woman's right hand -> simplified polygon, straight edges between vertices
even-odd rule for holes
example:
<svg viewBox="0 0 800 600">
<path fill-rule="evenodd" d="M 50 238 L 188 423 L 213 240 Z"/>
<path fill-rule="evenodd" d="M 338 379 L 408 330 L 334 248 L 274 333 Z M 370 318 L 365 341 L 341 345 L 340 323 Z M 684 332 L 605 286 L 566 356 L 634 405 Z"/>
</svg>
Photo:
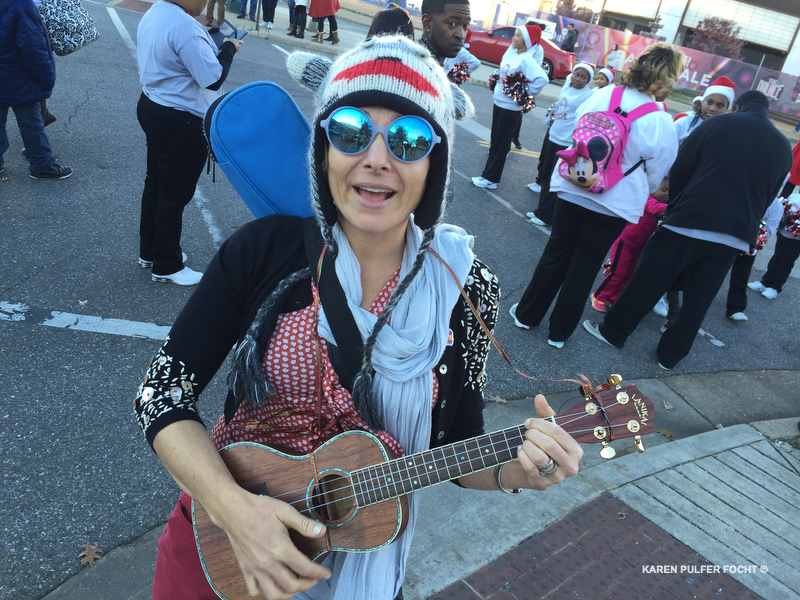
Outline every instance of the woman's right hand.
<svg viewBox="0 0 800 600">
<path fill-rule="evenodd" d="M 224 38 L 223 43 L 227 42 L 231 42 L 234 46 L 235 48 L 235 52 L 238 52 L 239 47 L 243 44 L 243 40 L 238 39 L 234 38 Z"/>
<path fill-rule="evenodd" d="M 289 536 L 289 528 L 309 538 L 323 537 L 326 527 L 312 519 L 303 516 L 288 504 L 266 496 L 259 496 L 242 489 L 226 512 L 223 521 L 216 524 L 226 530 L 250 594 L 270 600 L 288 600 L 300 592 L 310 589 L 320 579 L 327 579 L 331 575 L 329 570 L 313 562 L 296 547 Z"/>
</svg>

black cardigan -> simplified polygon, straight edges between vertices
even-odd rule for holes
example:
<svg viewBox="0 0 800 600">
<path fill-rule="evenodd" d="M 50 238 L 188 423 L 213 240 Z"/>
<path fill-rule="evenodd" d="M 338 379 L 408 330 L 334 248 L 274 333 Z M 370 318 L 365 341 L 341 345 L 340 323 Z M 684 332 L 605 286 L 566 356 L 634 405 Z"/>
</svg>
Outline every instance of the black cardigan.
<svg viewBox="0 0 800 600">
<path fill-rule="evenodd" d="M 197 289 L 179 315 L 164 343 L 152 362 L 134 403 L 138 421 L 151 446 L 157 433 L 171 423 L 189 419 L 202 422 L 195 406 L 199 395 L 217 371 L 233 346 L 242 340 L 261 306 L 277 285 L 289 275 L 308 266 L 303 235 L 303 220 L 297 217 L 277 215 L 254 221 L 244 226 L 226 241 L 212 260 Z M 484 369 L 490 341 L 461 296 L 452 312 L 450 322 L 454 343 L 447 347 L 435 369 L 440 392 L 433 413 L 431 447 L 438 446 L 483 434 L 483 389 L 485 382 Z M 497 317 L 499 289 L 496 277 L 476 258 L 464 289 L 489 329 L 493 330 Z M 302 309 L 313 302 L 310 279 L 305 279 L 284 294 L 269 315 L 259 339 L 259 347 L 263 353 L 279 314 Z M 229 392 L 225 412 L 229 419 L 237 407 Z"/>
</svg>

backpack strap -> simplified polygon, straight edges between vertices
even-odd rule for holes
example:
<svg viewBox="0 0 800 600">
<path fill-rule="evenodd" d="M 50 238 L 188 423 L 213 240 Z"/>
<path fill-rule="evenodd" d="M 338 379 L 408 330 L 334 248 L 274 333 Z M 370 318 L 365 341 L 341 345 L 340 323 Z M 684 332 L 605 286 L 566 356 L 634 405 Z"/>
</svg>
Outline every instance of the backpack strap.
<svg viewBox="0 0 800 600">
<path fill-rule="evenodd" d="M 317 222 L 314 217 L 304 218 L 304 238 L 308 261 L 313 273 L 312 277 L 319 278 L 316 282 L 320 299 L 337 345 L 328 344 L 328 351 L 331 362 L 343 386 L 352 393 L 354 381 L 361 368 L 363 361 L 363 342 L 354 318 L 348 306 L 344 291 L 335 271 L 335 262 L 327 248 L 322 261 L 320 255 L 325 245 Z M 317 274 L 317 264 L 322 263 L 321 273 Z"/>
<path fill-rule="evenodd" d="M 616 86 L 612 92 L 609 108 L 609 111 L 617 112 L 625 117 L 631 122 L 647 114 L 661 110 L 660 106 L 655 102 L 649 102 L 641 105 L 627 113 L 621 110 L 621 102 L 625 86 Z"/>
</svg>

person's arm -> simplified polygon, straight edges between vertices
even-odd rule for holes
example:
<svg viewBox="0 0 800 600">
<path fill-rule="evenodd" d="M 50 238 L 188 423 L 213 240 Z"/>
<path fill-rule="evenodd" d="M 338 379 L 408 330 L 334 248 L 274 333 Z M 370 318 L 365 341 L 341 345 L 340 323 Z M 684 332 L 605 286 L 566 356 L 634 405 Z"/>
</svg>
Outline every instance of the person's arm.
<svg viewBox="0 0 800 600">
<path fill-rule="evenodd" d="M 21 10 L 16 30 L 16 45 L 20 52 L 21 60 L 27 74 L 42 90 L 50 92 L 55 84 L 55 67 L 47 36 L 38 13 L 36 6 L 31 5 Z"/>
<path fill-rule="evenodd" d="M 330 572 L 312 561 L 298 550 L 290 540 L 288 530 L 292 529 L 308 537 L 321 537 L 326 532 L 323 525 L 298 513 L 294 508 L 285 503 L 266 496 L 255 495 L 240 487 L 233 479 L 203 426 L 195 421 L 180 421 L 167 426 L 156 435 L 153 446 L 159 457 L 172 477 L 187 494 L 202 504 L 214 524 L 226 531 L 251 595 L 273 598 L 288 599 L 312 587 L 318 579 L 330 577 Z"/>
<path fill-rule="evenodd" d="M 288 528 L 295 529 L 304 535 L 317 536 L 324 533 L 314 529 L 315 522 L 303 517 L 288 505 L 272 498 L 257 496 L 239 487 L 228 472 L 200 419 L 196 406 L 199 395 L 219 368 L 237 339 L 257 288 L 268 272 L 287 270 L 279 265 L 297 252 L 296 227 L 290 227 L 293 217 L 273 217 L 248 223 L 226 241 L 211 261 L 201 282 L 178 317 L 161 349 L 152 362 L 134 405 L 140 427 L 170 474 L 185 492 L 204 506 L 213 522 L 227 532 L 250 591 L 272 598 L 289 599 L 329 573 L 295 550 L 288 536 Z"/>
<path fill-rule="evenodd" d="M 559 426 L 543 419 L 555 414 L 542 394 L 535 396 L 534 402 L 537 415 L 542 418 L 530 418 L 525 423 L 527 430 L 524 443 L 517 449 L 517 459 L 502 466 L 500 482 L 505 489 L 524 488 L 542 490 L 578 473 L 583 451 L 580 445 Z M 474 489 L 487 490 L 497 490 L 494 479 L 494 469 L 486 469 L 458 479 L 462 486 Z M 558 467 L 555 472 L 547 476 L 540 475 L 539 468 L 547 465 L 551 458 Z"/>
<path fill-rule="evenodd" d="M 464 53 L 464 60 L 468 65 L 468 73 L 472 73 L 478 69 L 481 65 L 481 62 L 475 56 L 470 53 L 465 49 L 461 49 Z"/>
<path fill-rule="evenodd" d="M 528 55 L 523 62 L 523 72 L 525 76 L 530 82 L 528 86 L 528 94 L 535 96 L 539 94 L 549 82 L 548 78 L 541 66 L 536 63 L 532 56 Z"/>
<path fill-rule="evenodd" d="M 242 42 L 241 40 L 235 39 L 226 39 L 223 44 L 217 57 L 219 63 L 222 67 L 222 73 L 219 79 L 214 83 L 208 86 L 207 89 L 215 91 L 219 90 L 227 78 L 234 56 Z"/>
</svg>

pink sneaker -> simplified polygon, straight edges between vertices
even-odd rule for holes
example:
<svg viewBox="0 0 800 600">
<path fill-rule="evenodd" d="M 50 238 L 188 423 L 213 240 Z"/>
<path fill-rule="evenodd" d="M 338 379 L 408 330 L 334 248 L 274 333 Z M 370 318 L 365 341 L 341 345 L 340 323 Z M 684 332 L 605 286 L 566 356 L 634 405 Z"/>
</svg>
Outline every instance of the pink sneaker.
<svg viewBox="0 0 800 600">
<path fill-rule="evenodd" d="M 592 308 L 597 311 L 602 313 L 606 312 L 607 308 L 606 303 L 603 302 L 596 298 L 596 297 L 593 293 L 591 300 Z"/>
</svg>

